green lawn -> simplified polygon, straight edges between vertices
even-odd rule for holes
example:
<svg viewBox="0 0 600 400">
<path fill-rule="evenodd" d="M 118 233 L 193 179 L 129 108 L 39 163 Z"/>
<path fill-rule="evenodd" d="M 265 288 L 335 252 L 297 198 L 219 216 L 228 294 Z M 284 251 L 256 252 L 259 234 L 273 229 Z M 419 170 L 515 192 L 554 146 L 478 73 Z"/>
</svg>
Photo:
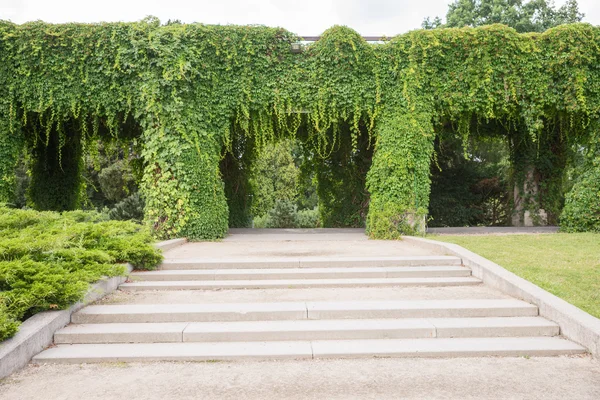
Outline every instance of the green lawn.
<svg viewBox="0 0 600 400">
<path fill-rule="evenodd" d="M 587 233 L 555 234 L 488 236 L 483 235 L 463 236 L 445 236 L 431 235 L 430 239 L 458 244 L 496 263 L 593 315 L 600 318 L 600 234 Z"/>
</svg>

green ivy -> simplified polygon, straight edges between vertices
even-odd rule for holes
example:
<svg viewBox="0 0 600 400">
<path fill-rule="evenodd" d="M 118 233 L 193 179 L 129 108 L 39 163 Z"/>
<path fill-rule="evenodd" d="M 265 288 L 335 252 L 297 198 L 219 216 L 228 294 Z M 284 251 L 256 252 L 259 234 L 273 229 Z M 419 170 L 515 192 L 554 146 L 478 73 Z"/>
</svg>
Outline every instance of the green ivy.
<svg viewBox="0 0 600 400">
<path fill-rule="evenodd" d="M 415 112 L 409 113 L 403 110 L 388 111 L 383 123 L 379 125 L 375 150 L 372 166 L 367 176 L 367 188 L 372 195 L 367 220 L 367 233 L 373 238 L 396 239 L 403 233 L 424 232 L 424 221 L 428 206 L 431 180 L 429 172 L 433 147 L 434 134 L 430 115 L 425 112 Z"/>
<path fill-rule="evenodd" d="M 236 204 L 235 218 L 230 219 L 234 186 L 223 184 L 224 171 L 219 168 L 225 153 L 243 154 L 234 150 L 235 143 L 252 143 L 259 155 L 264 145 L 280 137 L 296 137 L 315 154 L 314 165 L 330 158 L 341 147 L 357 153 L 362 135 L 375 144 L 372 166 L 365 182 L 370 198 L 367 226 L 373 237 L 393 236 L 418 222 L 427 210 L 430 184 L 429 169 L 437 127 L 449 122 L 461 136 L 468 137 L 473 125 L 494 121 L 505 128 L 501 134 L 529 141 L 533 156 L 526 158 L 548 178 L 565 165 L 566 149 L 591 144 L 591 122 L 600 117 L 600 29 L 587 24 L 562 25 L 540 34 L 521 34 L 500 24 L 476 28 L 415 30 L 378 44 L 368 44 L 351 28 L 336 26 L 326 31 L 320 40 L 296 54 L 290 48 L 300 38 L 280 28 L 169 23 L 163 26 L 155 17 L 133 23 L 69 24 L 56 25 L 38 22 L 19 25 L 0 20 L 0 166 L 0 200 L 7 201 L 14 184 L 12 171 L 25 141 L 36 158 L 33 178 L 52 164 L 70 177 L 75 176 L 82 153 L 90 152 L 97 140 L 118 140 L 126 142 L 135 137 L 143 146 L 144 173 L 141 190 L 146 201 L 145 220 L 159 238 L 186 236 L 192 239 L 214 239 L 224 236 L 231 220 L 243 224 L 249 204 Z M 43 189 L 30 197 L 36 208 L 73 208 L 81 188 L 74 179 L 61 193 L 47 192 L 49 197 L 63 194 L 65 199 L 45 199 Z M 73 143 L 81 143 L 81 152 L 68 150 Z M 560 151 L 547 150 L 562 138 Z M 560 184 L 548 179 L 547 192 Z M 529 165 L 515 165 L 519 171 L 526 171 Z M 553 208 L 562 200 L 550 199 Z M 350 171 L 359 164 L 347 163 Z"/>
</svg>

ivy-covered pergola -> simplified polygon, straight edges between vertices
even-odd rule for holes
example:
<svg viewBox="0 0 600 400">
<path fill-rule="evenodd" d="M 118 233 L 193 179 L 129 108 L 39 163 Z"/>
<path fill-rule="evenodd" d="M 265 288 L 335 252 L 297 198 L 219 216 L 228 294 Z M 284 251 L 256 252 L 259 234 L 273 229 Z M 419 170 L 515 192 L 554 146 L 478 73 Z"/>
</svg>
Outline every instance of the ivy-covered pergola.
<svg viewBox="0 0 600 400">
<path fill-rule="evenodd" d="M 146 219 L 159 237 L 220 238 L 227 233 L 231 213 L 244 213 L 246 193 L 231 190 L 231 181 L 243 182 L 247 164 L 264 144 L 282 137 L 297 137 L 313 150 L 315 163 L 344 152 L 350 166 L 338 172 L 338 181 L 354 180 L 353 155 L 373 151 L 371 166 L 363 182 L 370 196 L 366 229 L 373 238 L 392 238 L 422 226 L 429 201 L 431 164 L 436 132 L 449 125 L 465 138 L 481 127 L 508 140 L 523 202 L 517 210 L 517 220 L 528 210 L 534 214 L 541 207 L 537 197 L 541 188 L 550 194 L 573 148 L 590 149 L 596 144 L 600 111 L 600 29 L 587 24 L 564 25 L 540 34 L 519 34 L 501 24 L 475 28 L 412 31 L 381 43 L 368 43 L 350 28 L 337 26 L 325 31 L 321 39 L 298 52 L 291 49 L 301 38 L 283 29 L 251 26 L 214 26 L 198 24 L 162 24 L 152 18 L 133 23 L 72 24 L 56 25 L 36 22 L 19 25 L 0 21 L 0 201 L 7 201 L 12 191 L 15 162 L 25 146 L 32 160 L 30 199 L 36 208 L 62 210 L 77 208 L 81 192 L 82 154 L 94 151 L 96 140 L 134 141 L 140 145 L 144 164 L 142 190 L 146 200 Z M 331 186 L 331 192 L 343 197 L 344 185 Z M 224 157 L 230 157 L 228 174 L 222 171 Z"/>
</svg>

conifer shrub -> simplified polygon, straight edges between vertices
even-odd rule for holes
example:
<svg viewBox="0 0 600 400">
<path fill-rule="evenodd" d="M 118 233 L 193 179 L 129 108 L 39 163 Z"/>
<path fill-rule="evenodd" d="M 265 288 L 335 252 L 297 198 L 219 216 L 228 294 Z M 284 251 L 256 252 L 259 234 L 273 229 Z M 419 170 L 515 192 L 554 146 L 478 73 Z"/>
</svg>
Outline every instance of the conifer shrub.
<svg viewBox="0 0 600 400">
<path fill-rule="evenodd" d="M 21 321 L 41 311 L 66 308 L 83 298 L 92 283 L 102 278 L 121 275 L 125 272 L 124 263 L 131 263 L 136 269 L 152 269 L 162 261 L 162 254 L 152 246 L 153 241 L 148 228 L 130 221 L 108 221 L 105 216 L 97 212 L 75 211 L 63 213 L 16 209 L 0 206 L 0 340 L 4 340 L 15 334 Z"/>
</svg>

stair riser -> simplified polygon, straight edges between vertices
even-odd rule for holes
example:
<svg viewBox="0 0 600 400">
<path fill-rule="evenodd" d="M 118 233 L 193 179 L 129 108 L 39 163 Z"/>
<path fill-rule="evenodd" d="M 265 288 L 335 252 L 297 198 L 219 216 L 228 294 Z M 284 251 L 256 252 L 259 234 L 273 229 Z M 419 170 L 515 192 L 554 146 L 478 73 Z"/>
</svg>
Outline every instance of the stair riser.
<svg viewBox="0 0 600 400">
<path fill-rule="evenodd" d="M 426 328 L 363 330 L 330 330 L 274 332 L 270 331 L 234 332 L 188 332 L 140 333 L 68 334 L 55 334 L 55 344 L 117 343 L 159 343 L 190 342 L 251 342 L 274 341 L 327 340 L 387 339 L 428 338 L 442 337 L 446 338 L 455 337 L 512 337 L 553 336 L 558 335 L 558 327 L 513 327 L 491 328 L 448 328 L 438 329 Z"/>
<path fill-rule="evenodd" d="M 400 258 L 378 259 L 350 259 L 352 258 L 317 260 L 267 260 L 247 261 L 241 260 L 221 261 L 217 260 L 213 261 L 202 261 L 186 260 L 184 261 L 170 260 L 161 264 L 160 269 L 165 270 L 208 269 L 250 269 L 287 268 L 342 268 L 367 267 L 432 266 L 446 265 L 451 266 L 459 266 L 463 262 L 458 258 L 449 257 L 435 258 Z"/>
<path fill-rule="evenodd" d="M 145 274 L 132 274 L 130 279 L 134 282 L 145 281 L 202 281 L 245 280 L 275 280 L 298 279 L 353 279 L 376 278 L 423 278 L 446 277 L 466 277 L 471 276 L 471 270 L 465 268 L 460 270 L 454 269 L 434 271 L 420 271 L 382 272 L 377 271 L 367 272 L 354 272 L 350 271 L 341 273 L 328 273 L 324 272 L 316 273 L 299 273 L 272 274 L 267 272 L 259 274 L 249 274 L 241 272 L 238 274 L 177 274 L 173 275 Z"/>
<path fill-rule="evenodd" d="M 198 312 L 142 314 L 83 314 L 75 313 L 72 317 L 72 322 L 78 324 L 117 323 L 153 323 L 176 322 L 213 322 L 246 321 L 299 320 L 307 319 L 307 310 L 290 311 L 248 312 Z M 423 309 L 409 310 L 405 309 L 391 310 L 309 310 L 308 319 L 314 320 L 329 319 L 375 319 L 398 318 L 455 318 L 500 317 L 519 317 L 538 316 L 537 308 L 529 308 L 465 309 Z"/>
<path fill-rule="evenodd" d="M 465 351 L 415 351 L 395 352 L 391 351 L 371 352 L 363 352 L 365 353 L 354 352 L 346 354 L 342 353 L 332 353 L 325 351 L 314 351 L 314 358 L 330 359 L 333 358 L 372 358 L 376 357 L 383 358 L 455 358 L 480 357 L 552 357 L 581 354 L 585 352 L 580 350 L 530 349 L 523 350 L 506 348 L 504 349 Z"/>
<path fill-rule="evenodd" d="M 282 289 L 305 288 L 330 288 L 375 287 L 400 287 L 423 286 L 431 287 L 477 285 L 482 283 L 478 280 L 436 281 L 408 282 L 399 282 L 395 281 L 387 282 L 383 281 L 371 282 L 366 281 L 360 282 L 316 282 L 306 279 L 305 281 L 299 280 L 292 283 L 282 283 L 275 281 L 271 282 L 259 281 L 245 281 L 241 284 L 236 281 L 215 281 L 215 283 L 199 281 L 183 281 L 126 283 L 120 286 L 121 290 L 133 291 L 148 290 L 204 290 L 227 289 Z"/>
</svg>

